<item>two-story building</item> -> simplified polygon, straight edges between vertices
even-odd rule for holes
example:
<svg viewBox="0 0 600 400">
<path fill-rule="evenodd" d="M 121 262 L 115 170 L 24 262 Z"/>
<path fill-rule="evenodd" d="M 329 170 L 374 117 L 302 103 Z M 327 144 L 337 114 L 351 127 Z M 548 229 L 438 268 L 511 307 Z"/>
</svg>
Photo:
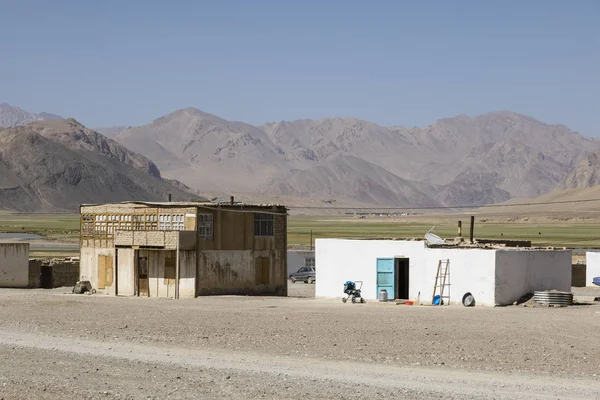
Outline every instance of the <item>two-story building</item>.
<svg viewBox="0 0 600 400">
<path fill-rule="evenodd" d="M 80 210 L 81 217 L 80 252 L 80 280 L 90 280 L 97 292 L 115 295 L 179 298 L 221 294 L 274 295 L 287 296 L 287 209 L 280 205 L 257 205 L 232 203 L 196 202 L 129 202 L 99 205 L 81 205 Z"/>
</svg>

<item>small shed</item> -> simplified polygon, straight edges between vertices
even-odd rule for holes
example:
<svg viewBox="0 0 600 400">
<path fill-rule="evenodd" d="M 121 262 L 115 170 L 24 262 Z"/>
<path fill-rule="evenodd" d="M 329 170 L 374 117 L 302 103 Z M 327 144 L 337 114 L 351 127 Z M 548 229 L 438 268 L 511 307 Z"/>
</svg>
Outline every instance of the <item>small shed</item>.
<svg viewBox="0 0 600 400">
<path fill-rule="evenodd" d="M 7 288 L 26 288 L 29 283 L 29 243 L 0 243 L 0 287 Z"/>
<path fill-rule="evenodd" d="M 422 304 L 431 304 L 439 260 L 449 260 L 449 285 L 445 290 L 451 303 L 461 303 L 464 295 L 468 293 L 473 295 L 477 305 L 491 306 L 512 304 L 525 294 L 538 290 L 556 289 L 570 292 L 571 282 L 571 250 L 559 250 L 508 248 L 465 248 L 457 247 L 429 248 L 424 241 L 383 240 L 316 239 L 316 297 L 341 297 L 345 280 L 363 281 L 362 293 L 365 299 L 377 299 L 380 288 L 386 288 L 389 298 L 404 299 L 415 299 L 419 297 Z"/>
</svg>

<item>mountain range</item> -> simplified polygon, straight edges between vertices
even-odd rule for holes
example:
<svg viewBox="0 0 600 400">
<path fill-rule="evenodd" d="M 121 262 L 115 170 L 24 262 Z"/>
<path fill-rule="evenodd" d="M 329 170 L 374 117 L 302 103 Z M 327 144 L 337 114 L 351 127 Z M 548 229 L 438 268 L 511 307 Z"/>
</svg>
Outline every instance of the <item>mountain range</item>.
<svg viewBox="0 0 600 400">
<path fill-rule="evenodd" d="M 40 121 L 13 128 L 0 129 L 0 209 L 15 211 L 40 212 L 76 211 L 81 203 L 99 203 L 130 200 L 166 200 L 170 193 L 175 200 L 188 200 L 195 197 L 193 192 L 180 183 L 162 179 L 159 171 L 155 164 L 143 156 L 130 151 L 114 141 L 92 130 L 88 129 L 73 119 Z"/>
<path fill-rule="evenodd" d="M 246 192 L 360 201 L 368 204 L 396 206 L 449 206 L 482 205 L 504 201 L 514 197 L 535 197 L 570 184 L 563 181 L 588 154 L 600 149 L 600 141 L 584 137 L 562 125 L 548 125 L 530 117 L 510 112 L 494 112 L 471 118 L 464 115 L 440 120 L 425 128 L 386 127 L 353 118 L 331 118 L 319 120 L 284 121 L 257 126 L 227 120 L 189 107 L 161 117 L 144 126 L 110 130 L 111 136 L 122 145 L 155 161 L 165 176 L 176 177 L 190 186 L 204 191 L 225 192 Z"/>
<path fill-rule="evenodd" d="M 28 112 L 18 107 L 16 107 L 4 102 L 5 103 L 0 103 L 0 127 L 8 127 L 8 128 L 20 126 L 36 121 L 53 120 L 59 120 L 64 118 L 57 115 L 43 112 L 41 113 L 34 113 Z"/>
<path fill-rule="evenodd" d="M 595 172 L 600 152 L 600 141 L 582 136 L 561 125 L 549 125 L 527 116 L 505 111 L 489 113 L 471 118 L 464 115 L 442 119 L 425 128 L 386 127 L 354 118 L 335 118 L 273 122 L 258 126 L 224 119 L 193 108 L 182 109 L 159 118 L 144 126 L 88 129 L 74 120 L 62 120 L 49 114 L 32 114 L 4 104 L 0 111 L 0 121 L 6 126 L 28 125 L 2 131 L 1 135 L 17 140 L 17 136 L 37 135 L 50 142 L 101 164 L 98 168 L 126 169 L 130 182 L 113 192 L 139 199 L 164 198 L 166 192 L 172 192 L 183 198 L 191 195 L 187 185 L 201 192 L 221 196 L 227 194 L 256 195 L 324 203 L 416 207 L 482 205 L 506 201 L 511 198 L 535 197 L 559 189 L 589 186 L 600 182 Z M 98 202 L 111 200 L 99 187 L 99 191 L 86 189 Z M 0 144 L 0 169 L 8 153 L 6 138 Z M 43 147 L 23 143 L 18 145 L 38 151 Z M 67 162 L 72 154 L 56 155 L 52 156 Z M 65 164 L 57 173 L 72 174 Z M 12 164 L 6 171 L 22 170 Z M 82 178 L 79 182 L 95 179 L 90 175 Z M 140 186 L 134 190 L 124 189 L 134 184 Z M 34 160 L 25 156 L 20 164 Z M 73 195 L 73 204 L 83 199 Z M 184 182 L 167 181 L 164 177 Z"/>
</svg>

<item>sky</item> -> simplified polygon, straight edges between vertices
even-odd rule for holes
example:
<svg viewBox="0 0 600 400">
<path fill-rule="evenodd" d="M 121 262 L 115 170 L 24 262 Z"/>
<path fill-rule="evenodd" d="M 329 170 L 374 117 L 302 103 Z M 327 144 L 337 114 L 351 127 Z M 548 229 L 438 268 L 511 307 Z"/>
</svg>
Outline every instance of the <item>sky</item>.
<svg viewBox="0 0 600 400">
<path fill-rule="evenodd" d="M 118 0 L 88 1 L 0 0 L 0 100 L 33 112 L 49 112 L 76 119 L 90 127 L 141 125 L 181 108 L 194 107 L 227 119 L 257 124 L 274 121 L 332 117 L 356 117 L 384 125 L 427 126 L 438 119 L 463 114 L 474 116 L 492 111 L 507 110 L 529 115 L 547 123 L 561 123 L 586 136 L 600 136 L 600 0 L 557 1 L 553 0 L 432 1 L 374 0 L 246 0 L 190 1 Z"/>
</svg>

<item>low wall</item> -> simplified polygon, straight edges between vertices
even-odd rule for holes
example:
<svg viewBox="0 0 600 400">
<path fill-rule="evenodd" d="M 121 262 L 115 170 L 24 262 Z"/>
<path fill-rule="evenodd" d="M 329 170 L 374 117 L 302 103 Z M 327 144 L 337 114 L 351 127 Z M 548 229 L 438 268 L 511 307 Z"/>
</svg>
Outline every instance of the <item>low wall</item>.
<svg viewBox="0 0 600 400">
<path fill-rule="evenodd" d="M 67 286 L 74 286 L 79 279 L 79 261 L 75 260 L 61 259 L 31 259 L 29 262 L 29 287 L 34 288 L 44 287 L 45 288 L 53 288 Z"/>
</svg>

